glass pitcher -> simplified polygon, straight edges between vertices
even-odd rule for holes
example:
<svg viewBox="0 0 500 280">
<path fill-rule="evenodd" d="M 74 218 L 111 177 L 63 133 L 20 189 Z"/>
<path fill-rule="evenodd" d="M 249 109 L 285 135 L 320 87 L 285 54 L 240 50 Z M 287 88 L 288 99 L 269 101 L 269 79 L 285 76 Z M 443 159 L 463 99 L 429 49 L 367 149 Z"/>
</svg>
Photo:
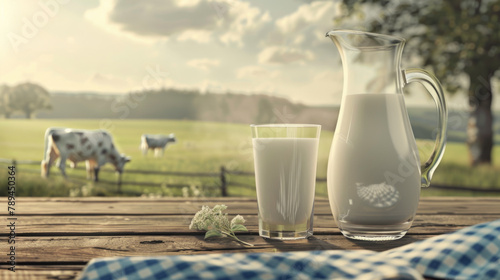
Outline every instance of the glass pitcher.
<svg viewBox="0 0 500 280">
<path fill-rule="evenodd" d="M 344 78 L 343 93 L 339 115 L 329 157 L 327 179 L 329 201 L 333 215 L 340 230 L 344 236 L 354 239 L 378 241 L 399 239 L 404 236 L 411 226 L 418 206 L 421 186 L 425 187 L 429 186 L 431 178 L 444 153 L 446 137 L 447 109 L 443 92 L 439 81 L 431 74 L 421 69 L 401 69 L 401 59 L 405 40 L 399 37 L 349 30 L 334 30 L 325 34 L 337 45 L 342 61 Z M 424 85 L 431 95 L 437 105 L 439 118 L 436 143 L 430 158 L 421 166 L 418 150 L 405 105 L 402 87 L 411 82 L 418 82 Z"/>
</svg>

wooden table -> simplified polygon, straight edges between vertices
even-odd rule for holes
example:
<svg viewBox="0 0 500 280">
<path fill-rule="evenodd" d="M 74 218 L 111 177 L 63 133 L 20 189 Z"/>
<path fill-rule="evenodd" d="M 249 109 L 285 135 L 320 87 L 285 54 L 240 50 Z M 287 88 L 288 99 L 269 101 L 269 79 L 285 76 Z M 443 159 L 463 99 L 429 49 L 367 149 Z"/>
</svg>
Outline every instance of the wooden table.
<svg viewBox="0 0 500 280">
<path fill-rule="evenodd" d="M 89 260 L 96 257 L 125 256 L 140 256 L 217 253 L 228 252 L 275 252 L 284 251 L 365 249 L 381 251 L 393 248 L 476 224 L 500 219 L 500 198 L 457 198 L 443 197 L 421 198 L 418 214 L 412 228 L 404 238 L 396 241 L 375 243 L 348 240 L 341 235 L 336 227 L 326 199 L 317 199 L 315 205 L 314 237 L 307 240 L 285 242 L 266 240 L 258 236 L 256 200 L 247 198 L 203 198 L 193 199 L 171 198 L 152 199 L 148 198 L 25 198 L 21 197 L 16 199 L 16 209 L 15 216 L 9 216 L 6 207 L 2 213 L 4 224 L 9 224 L 8 218 L 15 218 L 15 239 L 16 273 L 9 271 L 7 263 L 9 256 L 8 232 L 5 225 L 1 231 L 0 244 L 0 279 L 34 279 L 76 279 Z M 194 214 L 204 205 L 214 206 L 216 204 L 225 204 L 230 217 L 239 214 L 244 215 L 249 232 L 237 234 L 242 240 L 255 244 L 255 247 L 246 247 L 227 238 L 203 239 L 204 233 L 190 230 L 188 226 Z"/>
</svg>

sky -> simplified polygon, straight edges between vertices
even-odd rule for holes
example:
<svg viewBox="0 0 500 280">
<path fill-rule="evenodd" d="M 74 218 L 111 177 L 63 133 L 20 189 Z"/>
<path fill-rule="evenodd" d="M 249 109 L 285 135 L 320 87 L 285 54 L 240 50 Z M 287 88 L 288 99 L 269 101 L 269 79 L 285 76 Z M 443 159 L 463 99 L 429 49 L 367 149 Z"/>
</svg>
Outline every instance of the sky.
<svg viewBox="0 0 500 280">
<path fill-rule="evenodd" d="M 146 1 L 126 0 L 48 0 L 34 1 L 0 0 L 0 84 L 14 85 L 26 81 L 38 83 L 50 91 L 124 93 L 153 88 L 195 89 L 205 92 L 263 93 L 287 98 L 293 101 L 311 105 L 324 105 L 339 104 L 342 93 L 342 76 L 341 63 L 335 45 L 323 35 L 335 27 L 333 19 L 342 12 L 337 1 L 263 0 L 248 1 L 240 0 L 150 0 Z M 410 103 L 421 105 L 433 105 L 432 100 L 419 93 L 409 96 Z"/>
</svg>

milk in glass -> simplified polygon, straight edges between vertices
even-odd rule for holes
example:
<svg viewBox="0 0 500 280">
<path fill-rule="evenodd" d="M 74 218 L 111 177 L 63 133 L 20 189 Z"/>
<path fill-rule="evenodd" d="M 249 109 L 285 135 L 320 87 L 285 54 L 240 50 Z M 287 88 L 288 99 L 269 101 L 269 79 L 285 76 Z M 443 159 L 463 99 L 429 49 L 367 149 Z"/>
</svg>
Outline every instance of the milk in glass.
<svg viewBox="0 0 500 280">
<path fill-rule="evenodd" d="M 253 144 L 255 165 L 256 181 L 256 188 L 258 201 L 259 213 L 261 221 L 269 225 L 293 225 L 305 223 L 310 219 L 313 207 L 317 159 L 317 152 L 319 139 L 309 138 L 253 138 Z"/>
</svg>

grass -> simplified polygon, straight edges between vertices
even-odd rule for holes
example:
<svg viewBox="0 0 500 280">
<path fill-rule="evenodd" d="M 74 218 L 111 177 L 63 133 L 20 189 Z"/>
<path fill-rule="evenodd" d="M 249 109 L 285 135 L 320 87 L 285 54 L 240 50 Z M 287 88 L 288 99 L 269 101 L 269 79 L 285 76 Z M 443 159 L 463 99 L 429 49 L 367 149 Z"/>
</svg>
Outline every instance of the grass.
<svg viewBox="0 0 500 280">
<path fill-rule="evenodd" d="M 490 166 L 479 166 L 472 169 L 468 163 L 469 161 L 467 146 L 462 143 L 455 143 L 451 142 L 446 145 L 445 153 L 441 162 L 434 174 L 431 185 L 446 185 L 453 186 L 472 187 L 484 189 L 500 189 L 500 147 L 495 145 L 492 156 L 494 163 Z M 432 151 L 433 143 L 428 141 L 418 141 L 419 150 L 421 155 L 421 162 L 424 162 L 429 156 Z M 427 193 L 439 193 L 433 191 L 431 186 L 431 190 Z"/>
<path fill-rule="evenodd" d="M 123 186 L 124 195 L 175 196 L 184 195 L 194 196 L 199 195 L 211 196 L 219 194 L 220 178 L 214 177 L 175 176 L 130 174 L 127 170 L 134 170 L 184 172 L 219 172 L 221 166 L 225 166 L 228 170 L 253 171 L 253 158 L 249 126 L 240 124 L 160 120 L 112 120 L 104 122 L 100 120 L 35 120 L 14 119 L 0 121 L 0 158 L 22 160 L 41 160 L 43 156 L 44 134 L 47 127 L 68 127 L 84 129 L 102 128 L 104 123 L 114 137 L 114 141 L 119 151 L 132 157 L 132 161 L 126 166 L 122 181 L 135 181 L 154 182 L 163 185 L 159 187 Z M 77 180 L 62 180 L 59 170 L 53 166 L 50 179 L 40 179 L 40 167 L 36 165 L 18 165 L 19 175 L 17 179 L 17 192 L 19 196 L 44 196 L 117 195 L 116 186 L 102 183 L 95 183 L 84 180 L 85 170 L 67 168 L 68 178 L 81 178 Z M 445 155 L 432 180 L 433 184 L 486 188 L 500 188 L 500 149 L 495 146 L 493 166 L 484 166 L 477 168 L 470 168 L 467 163 L 468 158 L 466 145 L 459 143 L 448 143 Z M 142 133 L 157 134 L 175 133 L 178 142 L 167 147 L 163 158 L 154 158 L 150 152 L 145 158 L 139 149 L 140 137 Z M 228 182 L 240 184 L 231 186 L 228 190 L 231 196 L 255 196 L 253 176 L 228 175 Z M 322 131 L 319 150 L 317 176 L 325 179 L 329 151 L 333 133 L 329 131 Z M 464 193 L 443 191 L 430 188 L 423 190 L 422 195 L 459 195 Z M 0 195 L 5 195 L 7 172 L 1 172 L 3 168 L 7 171 L 6 164 L 0 165 Z M 432 143 L 419 141 L 418 145 L 421 149 L 422 162 L 431 152 Z M 105 181 L 116 181 L 116 175 L 112 172 L 101 172 L 100 178 Z M 318 182 L 317 187 L 317 195 L 326 196 L 326 182 Z M 183 189 L 167 185 L 179 184 L 188 185 Z M 111 171 L 111 166 L 107 165 L 102 169 Z M 467 195 L 482 194 L 477 192 L 472 192 Z M 82 168 L 84 163 L 79 163 Z"/>
</svg>

